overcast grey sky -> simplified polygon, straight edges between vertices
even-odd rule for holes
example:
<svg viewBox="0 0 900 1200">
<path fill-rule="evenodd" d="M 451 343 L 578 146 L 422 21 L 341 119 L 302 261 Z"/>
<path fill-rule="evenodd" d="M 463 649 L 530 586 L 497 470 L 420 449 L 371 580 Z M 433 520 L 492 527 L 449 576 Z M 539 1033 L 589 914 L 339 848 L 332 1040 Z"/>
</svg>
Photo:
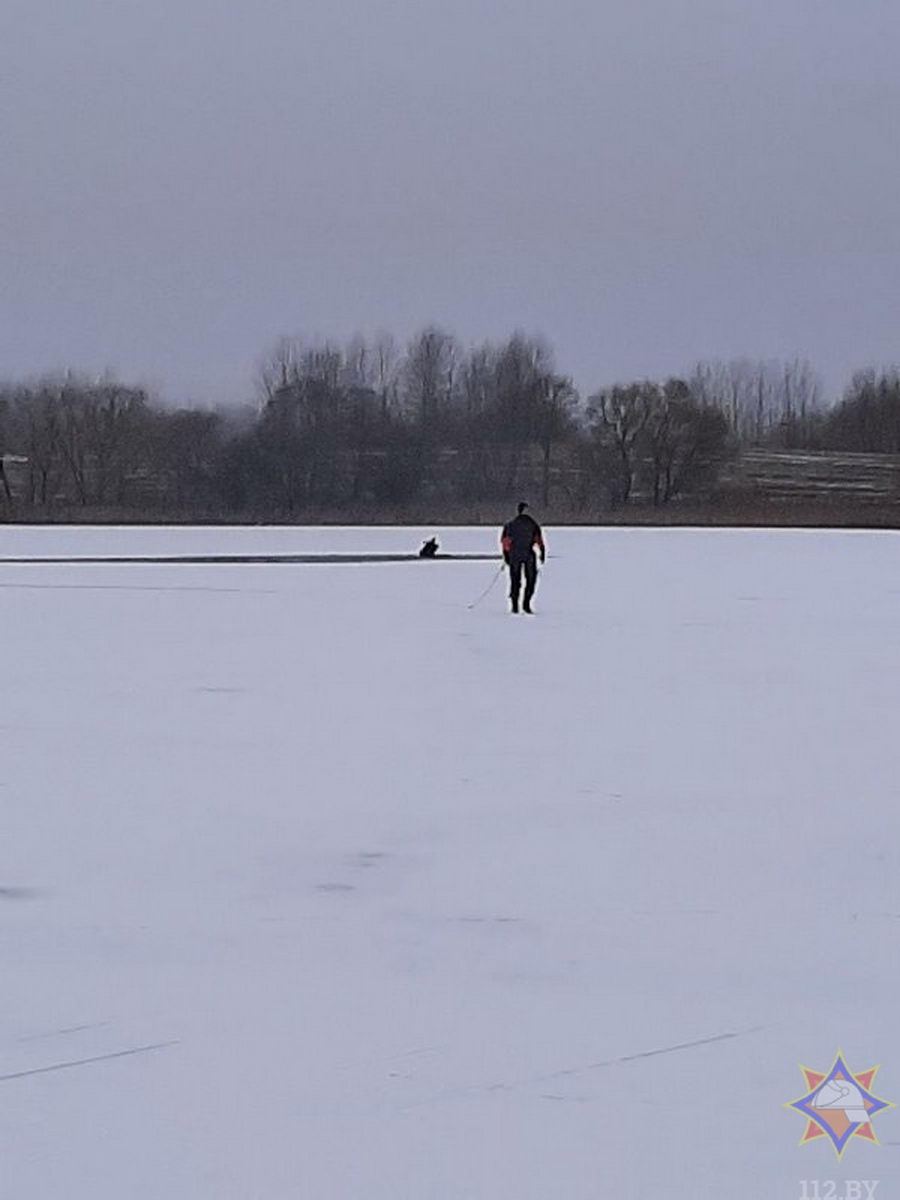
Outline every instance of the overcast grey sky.
<svg viewBox="0 0 900 1200">
<path fill-rule="evenodd" d="M 403 338 L 428 321 L 442 323 L 466 341 L 522 329 L 544 333 L 585 390 L 625 377 L 680 372 L 700 357 L 808 355 L 834 392 L 854 367 L 900 360 L 900 4 L 893 0 L 251 0 L 0 0 L 0 374 L 8 376 L 67 366 L 98 371 L 108 368 L 159 386 L 170 400 L 249 396 L 256 360 L 282 334 L 347 335 L 387 327 Z"/>
</svg>

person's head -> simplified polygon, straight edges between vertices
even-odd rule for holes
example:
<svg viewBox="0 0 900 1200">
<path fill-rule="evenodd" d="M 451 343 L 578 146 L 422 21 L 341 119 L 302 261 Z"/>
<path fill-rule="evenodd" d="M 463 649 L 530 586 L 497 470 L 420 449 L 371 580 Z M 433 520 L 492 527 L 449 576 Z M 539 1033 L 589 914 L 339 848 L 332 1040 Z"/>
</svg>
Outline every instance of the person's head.
<svg viewBox="0 0 900 1200">
<path fill-rule="evenodd" d="M 518 503 L 517 510 L 519 515 L 522 515 L 529 507 L 527 503 L 523 501 Z"/>
</svg>

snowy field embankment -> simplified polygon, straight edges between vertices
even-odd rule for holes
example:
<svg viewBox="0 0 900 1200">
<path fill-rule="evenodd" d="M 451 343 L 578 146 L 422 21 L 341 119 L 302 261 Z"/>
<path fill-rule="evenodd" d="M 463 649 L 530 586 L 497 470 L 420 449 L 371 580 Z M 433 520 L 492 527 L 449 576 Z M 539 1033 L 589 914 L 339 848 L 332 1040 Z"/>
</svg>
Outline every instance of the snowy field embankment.
<svg viewBox="0 0 900 1200">
<path fill-rule="evenodd" d="M 900 1101 L 897 715 L 900 710 L 900 537 L 878 534 L 553 530 L 535 618 L 506 616 L 501 584 L 473 612 L 466 609 L 491 580 L 491 563 L 324 566 L 17 566 L 0 568 L 4 669 L 0 738 L 0 1066 L 1 1194 L 19 1200 L 629 1200 L 797 1198 L 801 1178 L 878 1178 L 887 1197 L 900 1179 L 898 1114 L 881 1117 L 882 1148 L 853 1144 L 839 1168 L 825 1145 L 796 1149 L 804 1122 L 781 1106 L 801 1093 L 800 1063 L 826 1070 L 839 1046 L 860 1069 L 882 1062 L 881 1092 Z M 0 554 L 406 552 L 434 530 L 86 530 L 2 529 Z M 448 530 L 441 543 L 450 552 L 492 552 L 496 530 Z"/>
</svg>

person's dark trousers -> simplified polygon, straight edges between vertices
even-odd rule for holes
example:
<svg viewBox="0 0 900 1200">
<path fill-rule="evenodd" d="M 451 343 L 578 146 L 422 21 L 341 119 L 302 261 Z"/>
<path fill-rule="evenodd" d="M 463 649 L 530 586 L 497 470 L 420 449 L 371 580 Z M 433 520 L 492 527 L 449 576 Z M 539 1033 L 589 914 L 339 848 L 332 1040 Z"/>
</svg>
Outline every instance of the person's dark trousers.
<svg viewBox="0 0 900 1200">
<path fill-rule="evenodd" d="M 537 563 L 535 554 L 531 553 L 525 560 L 511 560 L 509 565 L 510 575 L 510 599 L 513 612 L 518 612 L 523 572 L 525 580 L 524 602 L 523 604 L 525 611 L 529 611 L 537 580 Z"/>
</svg>

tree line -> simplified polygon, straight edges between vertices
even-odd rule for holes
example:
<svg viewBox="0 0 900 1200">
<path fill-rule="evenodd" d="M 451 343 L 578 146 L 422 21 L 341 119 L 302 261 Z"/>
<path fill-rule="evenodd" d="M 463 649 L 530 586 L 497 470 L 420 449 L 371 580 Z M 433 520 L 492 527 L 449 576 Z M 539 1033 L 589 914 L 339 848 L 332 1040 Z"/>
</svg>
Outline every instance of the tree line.
<svg viewBox="0 0 900 1200">
<path fill-rule="evenodd" d="M 443 329 L 428 326 L 402 347 L 391 336 L 355 337 L 346 345 L 285 338 L 261 366 L 257 401 L 236 412 L 163 406 L 141 388 L 110 379 L 93 381 L 70 374 L 0 387 L 0 515 L 63 510 L 203 518 L 298 519 L 330 513 L 400 513 L 422 504 L 452 512 L 477 504 L 499 504 L 526 493 L 547 509 L 571 512 L 634 504 L 667 505 L 680 498 L 713 495 L 728 460 L 746 446 L 900 454 L 900 375 L 896 370 L 859 374 L 837 406 L 826 406 L 816 374 L 807 362 L 702 362 L 687 377 L 620 383 L 582 397 L 542 339 L 520 334 L 466 348 Z"/>
</svg>

